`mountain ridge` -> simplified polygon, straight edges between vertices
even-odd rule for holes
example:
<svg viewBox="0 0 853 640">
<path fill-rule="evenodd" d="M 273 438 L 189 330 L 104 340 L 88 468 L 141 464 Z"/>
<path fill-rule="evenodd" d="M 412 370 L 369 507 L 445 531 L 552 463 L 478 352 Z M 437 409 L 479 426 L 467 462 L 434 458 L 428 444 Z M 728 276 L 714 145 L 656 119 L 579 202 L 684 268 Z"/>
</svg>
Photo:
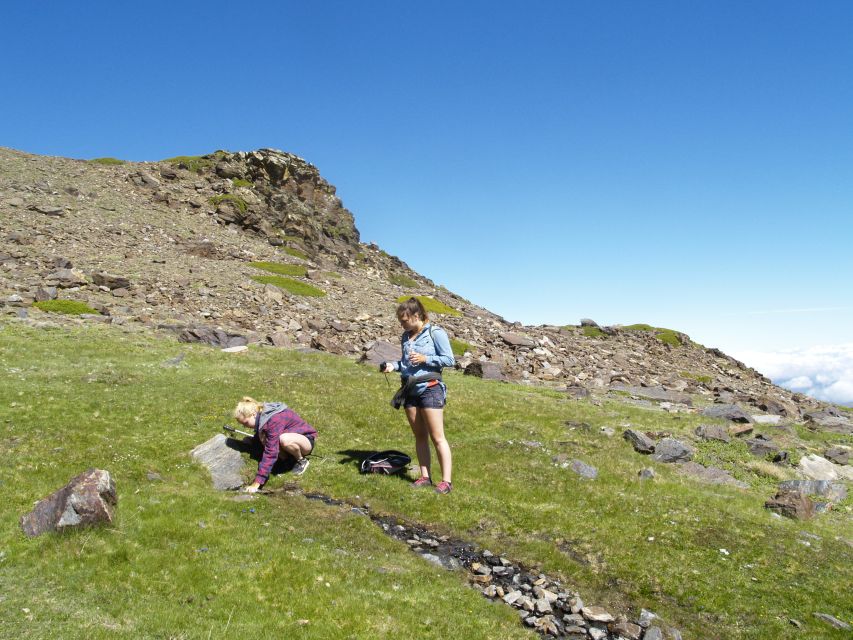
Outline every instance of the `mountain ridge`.
<svg viewBox="0 0 853 640">
<path fill-rule="evenodd" d="M 459 367 L 485 370 L 502 379 L 547 385 L 577 395 L 616 393 L 686 407 L 688 397 L 706 403 L 741 403 L 750 411 L 799 420 L 832 405 L 774 386 L 769 379 L 719 350 L 695 344 L 683 333 L 641 325 L 601 327 L 586 319 L 576 326 L 514 324 L 434 283 L 376 245 L 362 243 L 354 217 L 316 167 L 294 154 L 272 149 L 175 158 L 157 162 L 92 161 L 35 155 L 0 147 L 0 214 L 4 220 L 0 247 L 0 294 L 8 312 L 39 322 L 38 299 L 58 297 L 83 301 L 101 314 L 99 320 L 158 328 L 216 327 L 248 341 L 287 347 L 308 347 L 356 357 L 371 352 L 379 341 L 396 345 L 400 334 L 392 307 L 399 296 L 416 295 L 433 298 L 459 313 L 438 315 L 438 321 L 460 345 Z M 290 286 L 289 279 L 321 291 L 316 297 L 307 297 L 260 280 L 270 275 L 257 264 L 289 264 L 292 275 L 276 284 Z"/>
</svg>

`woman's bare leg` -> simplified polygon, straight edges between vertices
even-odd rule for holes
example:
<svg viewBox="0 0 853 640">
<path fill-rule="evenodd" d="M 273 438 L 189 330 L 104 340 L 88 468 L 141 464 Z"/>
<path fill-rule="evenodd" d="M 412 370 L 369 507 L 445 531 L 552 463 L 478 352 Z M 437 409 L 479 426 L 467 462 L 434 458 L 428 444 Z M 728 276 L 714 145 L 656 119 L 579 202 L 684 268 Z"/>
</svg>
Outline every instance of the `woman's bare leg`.
<svg viewBox="0 0 853 640">
<path fill-rule="evenodd" d="M 416 407 L 405 407 L 406 415 L 415 438 L 416 454 L 420 470 L 420 477 L 430 477 L 431 456 L 429 444 L 429 432 L 422 413 L 423 410 Z"/>
<path fill-rule="evenodd" d="M 420 419 L 425 423 L 425 427 L 435 447 L 442 473 L 442 480 L 449 483 L 451 482 L 452 472 L 452 458 L 450 448 L 444 434 L 443 409 L 427 408 L 420 408 L 418 411 Z"/>
</svg>

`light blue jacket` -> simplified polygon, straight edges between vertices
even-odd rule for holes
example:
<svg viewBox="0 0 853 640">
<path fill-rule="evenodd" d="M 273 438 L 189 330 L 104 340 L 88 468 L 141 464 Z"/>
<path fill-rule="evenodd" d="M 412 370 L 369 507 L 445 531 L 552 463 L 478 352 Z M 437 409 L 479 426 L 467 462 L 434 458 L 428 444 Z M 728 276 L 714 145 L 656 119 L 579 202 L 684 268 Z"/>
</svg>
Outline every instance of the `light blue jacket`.
<svg viewBox="0 0 853 640">
<path fill-rule="evenodd" d="M 426 323 L 419 334 L 412 340 L 406 331 L 401 335 L 402 359 L 393 363 L 395 370 L 400 372 L 404 383 L 409 377 L 427 373 L 439 373 L 443 367 L 451 367 L 455 365 L 455 360 L 447 333 L 439 327 L 431 327 L 430 323 Z M 426 356 L 425 362 L 416 366 L 410 362 L 409 355 L 412 351 Z M 420 395 L 426 387 L 428 383 L 419 383 L 415 388 L 414 395 Z M 442 388 L 446 391 L 445 385 L 441 383 Z"/>
</svg>

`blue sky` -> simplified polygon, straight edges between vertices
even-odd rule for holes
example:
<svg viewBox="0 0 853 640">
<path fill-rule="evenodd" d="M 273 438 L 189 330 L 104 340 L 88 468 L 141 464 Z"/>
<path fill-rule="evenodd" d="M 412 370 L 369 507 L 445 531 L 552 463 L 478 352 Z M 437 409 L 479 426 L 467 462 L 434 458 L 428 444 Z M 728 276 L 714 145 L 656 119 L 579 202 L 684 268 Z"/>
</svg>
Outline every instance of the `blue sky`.
<svg viewBox="0 0 853 640">
<path fill-rule="evenodd" d="M 761 355 L 853 344 L 853 260 L 849 255 L 853 228 L 853 2 L 577 2 L 561 0 L 526 3 L 472 2 L 261 2 L 243 6 L 220 2 L 76 3 L 5 3 L 0 144 L 35 153 L 87 158 L 110 155 L 131 160 L 156 160 L 177 155 L 271 147 L 293 152 L 316 164 L 354 214 L 364 241 L 374 241 L 437 282 L 515 321 L 566 324 L 588 316 L 603 324 L 643 322 L 682 330 L 701 343 L 761 362 Z"/>
</svg>

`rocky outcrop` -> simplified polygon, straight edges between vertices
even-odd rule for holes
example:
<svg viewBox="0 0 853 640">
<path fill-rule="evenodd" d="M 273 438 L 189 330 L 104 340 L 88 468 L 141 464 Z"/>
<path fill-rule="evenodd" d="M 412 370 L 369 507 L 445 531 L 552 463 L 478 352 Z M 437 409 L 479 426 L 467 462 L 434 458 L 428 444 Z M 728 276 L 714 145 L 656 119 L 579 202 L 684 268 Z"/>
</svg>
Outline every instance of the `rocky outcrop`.
<svg viewBox="0 0 853 640">
<path fill-rule="evenodd" d="M 60 531 L 72 528 L 111 523 L 117 502 L 116 486 L 107 470 L 89 469 L 72 479 L 65 486 L 37 502 L 33 510 L 21 518 L 20 524 L 27 537 L 34 537 L 50 531 Z"/>
</svg>

